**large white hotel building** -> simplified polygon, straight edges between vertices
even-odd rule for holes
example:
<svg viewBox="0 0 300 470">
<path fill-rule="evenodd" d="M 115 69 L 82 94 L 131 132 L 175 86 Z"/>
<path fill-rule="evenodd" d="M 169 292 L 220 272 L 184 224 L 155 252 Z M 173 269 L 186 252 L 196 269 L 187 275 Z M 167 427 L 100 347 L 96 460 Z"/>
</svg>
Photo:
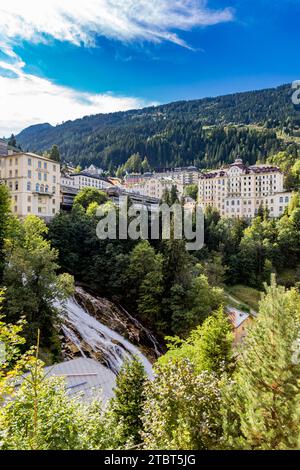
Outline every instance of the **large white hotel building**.
<svg viewBox="0 0 300 470">
<path fill-rule="evenodd" d="M 262 165 L 248 166 L 244 165 L 241 159 L 237 159 L 229 168 L 208 172 L 201 173 L 199 177 L 199 184 L 198 203 L 202 206 L 204 210 L 209 206 L 215 207 L 223 217 L 241 217 L 251 218 L 255 217 L 260 207 L 268 208 L 270 217 L 278 217 L 283 214 L 290 201 L 292 193 L 284 191 L 283 174 L 277 167 L 266 165 Z"/>
</svg>

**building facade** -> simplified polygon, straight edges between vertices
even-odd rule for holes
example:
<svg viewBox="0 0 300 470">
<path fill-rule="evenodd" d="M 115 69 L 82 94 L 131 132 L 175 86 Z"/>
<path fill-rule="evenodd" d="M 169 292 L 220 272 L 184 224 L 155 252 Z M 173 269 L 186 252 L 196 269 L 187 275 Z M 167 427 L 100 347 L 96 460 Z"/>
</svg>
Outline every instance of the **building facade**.
<svg viewBox="0 0 300 470">
<path fill-rule="evenodd" d="M 140 194 L 161 199 L 166 189 L 171 190 L 172 186 L 176 186 L 179 197 L 184 196 L 184 190 L 185 186 L 193 184 L 198 184 L 200 173 L 196 167 L 189 167 L 185 168 L 180 168 L 161 170 L 152 173 L 138 174 L 130 174 L 125 176 L 124 181 L 124 187 L 127 189 Z"/>
<path fill-rule="evenodd" d="M 0 181 L 8 186 L 11 193 L 12 201 L 12 210 L 15 215 L 22 217 L 32 214 L 46 219 L 51 218 L 60 211 L 60 165 L 52 160 L 32 153 L 24 153 L 20 152 L 4 156 L 0 156 Z"/>
<path fill-rule="evenodd" d="M 282 172 L 276 167 L 268 165 L 262 165 L 248 166 L 244 165 L 241 159 L 237 159 L 229 168 L 209 172 L 200 174 L 199 183 L 198 201 L 204 210 L 209 206 L 215 207 L 219 211 L 221 215 L 226 217 L 251 218 L 255 217 L 261 207 L 268 209 L 270 217 L 278 217 L 283 214 L 292 196 L 292 193 L 284 191 L 283 176 Z"/>
<path fill-rule="evenodd" d="M 112 186 L 112 184 L 111 183 L 107 181 L 107 179 L 100 176 L 96 174 L 92 174 L 85 172 L 81 172 L 70 176 L 74 179 L 75 187 L 79 189 L 90 187 L 88 188 L 95 188 L 101 190 L 107 189 L 108 188 Z"/>
</svg>

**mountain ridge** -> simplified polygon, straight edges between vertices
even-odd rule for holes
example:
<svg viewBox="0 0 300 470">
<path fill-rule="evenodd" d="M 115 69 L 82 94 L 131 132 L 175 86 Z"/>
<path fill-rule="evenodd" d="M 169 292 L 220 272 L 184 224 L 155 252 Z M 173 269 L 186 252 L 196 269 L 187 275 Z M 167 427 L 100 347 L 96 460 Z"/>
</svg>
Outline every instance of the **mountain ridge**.
<svg viewBox="0 0 300 470">
<path fill-rule="evenodd" d="M 47 150 L 54 144 L 58 145 L 64 160 L 83 165 L 94 163 L 105 168 L 115 169 L 126 161 L 131 154 L 139 152 L 142 157 L 147 156 L 151 166 L 173 166 L 187 164 L 197 164 L 204 167 L 214 164 L 220 164 L 231 160 L 238 154 L 249 153 L 251 162 L 259 158 L 264 159 L 268 153 L 279 150 L 285 145 L 275 136 L 274 129 L 292 129 L 300 124 L 294 107 L 291 100 L 292 90 L 290 85 L 286 84 L 278 87 L 193 100 L 185 100 L 133 110 L 86 116 L 54 126 L 44 123 L 31 126 L 17 134 L 17 140 L 24 150 L 40 152 Z M 226 129 L 231 126 L 261 126 L 260 130 L 250 129 Z M 215 125 L 217 129 L 207 129 Z"/>
</svg>

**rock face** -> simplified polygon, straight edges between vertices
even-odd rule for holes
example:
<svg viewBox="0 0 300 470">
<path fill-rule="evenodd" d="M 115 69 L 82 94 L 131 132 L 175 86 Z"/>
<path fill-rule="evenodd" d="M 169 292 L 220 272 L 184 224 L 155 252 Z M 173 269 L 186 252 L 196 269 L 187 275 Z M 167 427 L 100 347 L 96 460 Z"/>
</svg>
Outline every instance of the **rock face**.
<svg viewBox="0 0 300 470">
<path fill-rule="evenodd" d="M 67 359 L 72 359 L 79 356 L 90 357 L 95 359 L 117 373 L 125 359 L 131 359 L 135 356 L 139 356 L 150 376 L 151 373 L 151 365 L 161 353 L 159 345 L 153 334 L 125 310 L 106 299 L 92 295 L 80 287 L 76 287 L 74 298 L 69 300 L 62 310 L 61 336 L 63 356 Z"/>
</svg>

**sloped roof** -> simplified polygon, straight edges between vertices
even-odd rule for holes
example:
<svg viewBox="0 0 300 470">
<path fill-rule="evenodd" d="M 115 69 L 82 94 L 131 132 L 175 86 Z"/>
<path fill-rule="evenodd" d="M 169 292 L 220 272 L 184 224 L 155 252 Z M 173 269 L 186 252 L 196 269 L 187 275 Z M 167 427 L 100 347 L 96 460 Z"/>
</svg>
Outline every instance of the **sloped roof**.
<svg viewBox="0 0 300 470">
<path fill-rule="evenodd" d="M 247 320 L 250 316 L 248 313 L 241 311 L 232 307 L 229 307 L 227 311 L 229 318 L 230 322 L 231 322 L 234 328 L 238 328 L 243 322 Z"/>
<path fill-rule="evenodd" d="M 45 367 L 45 373 L 49 376 L 60 376 L 65 377 L 66 383 L 66 388 L 68 395 L 73 395 L 83 391 L 84 394 L 83 399 L 89 401 L 93 396 L 93 391 L 101 392 L 101 396 L 104 403 L 113 397 L 113 390 L 115 386 L 115 376 L 113 372 L 93 359 L 83 358 L 79 358 L 57 364 L 51 366 Z"/>
</svg>

